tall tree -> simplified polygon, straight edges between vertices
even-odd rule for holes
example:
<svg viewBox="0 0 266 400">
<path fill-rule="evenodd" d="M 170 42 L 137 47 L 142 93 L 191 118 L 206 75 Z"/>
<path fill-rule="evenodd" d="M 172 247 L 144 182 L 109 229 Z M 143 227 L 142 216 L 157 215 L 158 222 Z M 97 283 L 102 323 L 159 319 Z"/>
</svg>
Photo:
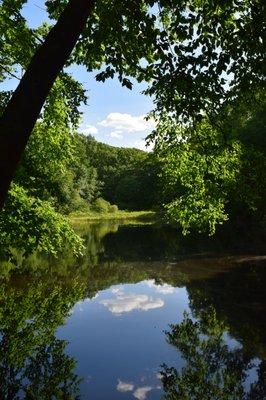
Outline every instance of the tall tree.
<svg viewBox="0 0 266 400">
<path fill-rule="evenodd" d="M 78 38 L 85 26 L 88 17 L 92 9 L 94 0 L 70 0 L 55 26 L 50 31 L 45 41 L 39 48 L 32 59 L 27 70 L 0 119 L 0 206 L 3 205 L 10 183 L 15 173 L 16 168 L 47 96 L 56 78 L 66 62 L 72 51 Z"/>
</svg>

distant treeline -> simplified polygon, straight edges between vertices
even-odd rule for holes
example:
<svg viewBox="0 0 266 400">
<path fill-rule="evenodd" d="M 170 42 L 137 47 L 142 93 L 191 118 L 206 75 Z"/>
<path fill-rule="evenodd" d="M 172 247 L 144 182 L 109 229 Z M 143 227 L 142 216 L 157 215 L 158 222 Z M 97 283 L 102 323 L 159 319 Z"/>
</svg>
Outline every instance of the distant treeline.
<svg viewBox="0 0 266 400">
<path fill-rule="evenodd" d="M 159 173 L 159 163 L 153 153 L 149 153 L 133 148 L 126 148 L 114 147 L 97 141 L 91 136 L 86 137 L 82 135 L 77 135 L 76 139 L 80 146 L 85 149 L 86 161 L 94 168 L 98 181 L 98 194 L 105 199 L 112 203 L 116 204 L 120 209 L 135 210 L 143 210 L 152 209 L 160 204 L 158 195 L 159 183 L 158 177 Z"/>
<path fill-rule="evenodd" d="M 75 133 L 69 137 L 61 137 L 63 132 L 53 132 L 53 137 L 47 136 L 44 144 L 40 143 L 42 138 L 38 134 L 42 127 L 41 123 L 28 146 L 16 177 L 16 183 L 26 189 L 28 193 L 50 202 L 56 210 L 64 214 L 79 210 L 84 211 L 94 204 L 97 198 L 103 198 L 112 204 L 116 204 L 119 209 L 134 210 L 151 210 L 159 205 L 158 187 L 159 183 L 159 161 L 153 153 L 149 153 L 133 148 L 114 147 L 97 141 L 91 136 Z"/>
</svg>

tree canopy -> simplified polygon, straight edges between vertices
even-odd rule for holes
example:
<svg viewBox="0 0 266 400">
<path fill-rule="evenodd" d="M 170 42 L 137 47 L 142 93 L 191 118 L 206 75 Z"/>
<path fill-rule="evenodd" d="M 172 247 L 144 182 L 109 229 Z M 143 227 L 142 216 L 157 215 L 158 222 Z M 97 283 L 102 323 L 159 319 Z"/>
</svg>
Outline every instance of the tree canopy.
<svg viewBox="0 0 266 400">
<path fill-rule="evenodd" d="M 2 219 L 5 227 L 5 213 L 15 195 L 22 194 L 42 202 L 48 201 L 58 212 L 66 213 L 93 202 L 100 194 L 122 207 L 133 209 L 148 208 L 158 204 L 158 198 L 171 219 L 181 224 L 185 233 L 193 229 L 214 233 L 215 229 L 233 214 L 254 215 L 263 221 L 265 213 L 263 198 L 265 194 L 265 39 L 266 26 L 264 1 L 258 0 L 216 2 L 204 0 L 158 1 L 69 0 L 45 1 L 45 7 L 51 20 L 34 29 L 30 28 L 21 12 L 27 0 L 2 0 L 0 4 L 0 81 L 16 76 L 20 82 L 14 93 L 3 91 L 0 96 L 0 203 L 4 200 L 12 177 L 16 186 L 12 187 Z M 84 65 L 89 72 L 94 71 L 97 80 L 103 82 L 109 78 L 118 79 L 125 88 L 132 89 L 133 78 L 148 85 L 145 93 L 153 98 L 154 108 L 148 117 L 155 119 L 156 127 L 148 140 L 155 143 L 155 155 L 147 157 L 138 152 L 114 150 L 110 152 L 101 145 L 80 138 L 76 133 L 80 120 L 80 105 L 87 100 L 83 87 L 62 68 L 74 64 Z M 130 167 L 122 169 L 123 157 L 130 157 Z M 108 158 L 119 162 L 113 172 Z M 99 155 L 105 153 L 105 160 L 102 164 Z M 147 185 L 153 188 L 148 194 Z"/>
<path fill-rule="evenodd" d="M 162 176 L 166 202 L 166 209 L 170 218 L 175 220 L 181 224 L 185 233 L 193 229 L 214 233 L 217 226 L 237 214 L 241 217 L 254 215 L 263 220 L 265 213 L 264 199 L 265 195 L 265 136 L 264 130 L 266 126 L 265 121 L 265 95 L 260 93 L 252 102 L 245 103 L 241 100 L 233 109 L 227 107 L 226 116 L 220 114 L 216 117 L 215 124 L 207 117 L 193 127 L 183 127 L 169 120 L 160 122 L 158 130 L 167 140 L 161 138 L 157 140 L 157 152 L 162 161 Z"/>
<path fill-rule="evenodd" d="M 58 21 L 48 34 L 46 39 L 29 54 L 36 53 L 32 60 L 24 61 L 28 68 L 26 73 L 13 97 L 17 99 L 19 106 L 20 96 L 26 96 L 34 85 L 31 81 L 39 68 L 42 73 L 43 85 L 38 87 L 38 91 L 44 93 L 40 96 L 39 112 L 50 88 L 63 65 L 74 63 L 83 64 L 90 70 L 104 68 L 97 76 L 98 81 L 117 75 L 123 86 L 131 88 L 132 84 L 129 79 L 132 76 L 150 82 L 147 93 L 154 96 L 156 105 L 155 114 L 169 114 L 182 122 L 188 120 L 196 120 L 206 114 L 216 114 L 225 101 L 232 102 L 250 87 L 254 90 L 264 85 L 265 69 L 265 3 L 259 0 L 247 1 L 214 2 L 190 0 L 176 2 L 170 1 L 103 1 L 91 2 L 80 0 L 78 4 L 72 1 L 46 1 L 49 16 Z M 19 35 L 23 37 L 26 31 L 27 44 L 35 36 L 36 32 L 29 36 L 23 19 L 20 14 L 21 8 L 27 1 L 18 1 L 11 5 L 9 1 L 2 1 L 1 12 L 5 21 L 14 18 L 20 23 Z M 41 58 L 47 50 L 47 71 L 41 69 Z M 37 115 L 32 106 L 26 111 L 33 114 L 36 122 Z M 12 103 L 11 101 L 2 118 L 2 124 Z M 9 35 L 10 29 L 2 33 L 2 39 Z M 12 62 L 12 52 L 9 48 L 8 59 Z M 22 60 L 26 48 L 21 53 Z M 23 86 L 27 92 L 20 91 Z M 68 57 L 73 47 L 72 56 Z M 59 54 L 54 53 L 56 47 Z M 62 40 L 64 34 L 64 47 Z"/>
</svg>

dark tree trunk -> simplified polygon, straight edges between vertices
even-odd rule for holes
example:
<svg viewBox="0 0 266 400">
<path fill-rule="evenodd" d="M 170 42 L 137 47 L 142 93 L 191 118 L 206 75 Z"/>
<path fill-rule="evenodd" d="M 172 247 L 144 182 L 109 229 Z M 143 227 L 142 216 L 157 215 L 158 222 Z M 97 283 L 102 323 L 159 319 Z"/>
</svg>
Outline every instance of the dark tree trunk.
<svg viewBox="0 0 266 400">
<path fill-rule="evenodd" d="M 69 0 L 68 4 L 56 23 L 47 36 L 46 40 L 40 47 L 30 62 L 29 66 L 0 119 L 0 207 L 3 206 L 9 186 L 14 176 L 16 169 L 46 98 L 56 78 L 69 57 L 79 37 L 85 26 L 94 4 L 94 0 Z"/>
</svg>

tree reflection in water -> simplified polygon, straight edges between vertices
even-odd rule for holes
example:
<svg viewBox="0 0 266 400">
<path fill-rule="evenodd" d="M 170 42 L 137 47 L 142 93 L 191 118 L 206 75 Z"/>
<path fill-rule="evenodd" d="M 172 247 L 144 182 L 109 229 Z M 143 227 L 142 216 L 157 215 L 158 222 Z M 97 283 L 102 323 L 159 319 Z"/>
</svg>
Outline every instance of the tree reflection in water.
<svg viewBox="0 0 266 400">
<path fill-rule="evenodd" d="M 62 324 L 72 306 L 82 294 L 82 287 L 74 283 L 71 288 L 54 282 L 39 283 L 35 281 L 23 288 L 19 287 L 9 290 L 8 285 L 3 284 L 0 290 L 0 400 L 14 400 L 19 398 L 45 400 L 56 399 L 76 399 L 79 391 L 79 379 L 73 371 L 76 363 L 74 359 L 65 353 L 67 342 L 63 340 L 58 340 L 55 336 L 55 332 L 58 326 Z"/>
<path fill-rule="evenodd" d="M 265 358 L 265 322 L 262 317 L 265 313 L 265 296 L 266 274 L 259 260 L 245 260 L 238 263 L 238 258 L 214 257 L 215 253 L 207 258 L 196 255 L 202 246 L 188 239 L 179 237 L 174 230 L 149 226 L 141 227 L 119 226 L 110 222 L 106 224 L 81 225 L 80 229 L 86 244 L 86 254 L 77 261 L 69 251 L 56 260 L 35 255 L 23 261 L 19 270 L 6 263 L 0 266 L 1 283 L 0 288 L 0 399 L 74 399 L 78 392 L 78 379 L 73 372 L 76 362 L 65 353 L 66 342 L 57 340 L 55 335 L 58 327 L 62 325 L 70 310 L 77 301 L 95 296 L 97 292 L 108 288 L 112 285 L 134 283 L 150 280 L 156 284 L 165 284 L 174 287 L 186 287 L 190 308 L 197 318 L 198 322 L 186 316 L 181 325 L 174 325 L 167 335 L 168 341 L 179 349 L 187 363 L 185 368 L 181 371 L 165 367 L 162 373 L 166 399 L 198 400 L 265 400 L 265 362 L 258 365 L 259 359 Z M 244 348 L 227 346 L 225 332 L 229 332 L 242 344 Z M 252 378 L 257 379 L 250 388 L 245 382 Z M 226 320 L 228 327 L 217 321 Z M 256 367 L 251 368 L 255 358 Z M 209 306 L 215 307 L 217 314 Z"/>
<path fill-rule="evenodd" d="M 76 363 L 75 360 L 64 353 L 67 342 L 52 337 L 49 344 L 42 344 L 36 347 L 28 358 L 24 361 L 24 365 L 19 367 L 8 364 L 7 360 L 2 360 L 1 371 L 1 399 L 17 399 L 22 397 L 26 399 L 38 399 L 42 400 L 55 399 L 76 399 L 79 391 L 79 378 L 73 372 Z"/>
<path fill-rule="evenodd" d="M 161 373 L 161 377 L 165 394 L 164 398 L 169 400 L 266 400 L 266 362 L 261 360 L 257 368 L 257 373 L 256 380 L 250 385 L 247 384 L 247 379 L 251 369 L 255 367 L 254 358 L 248 353 L 242 347 L 228 344 L 228 338 L 226 334 L 227 328 L 223 322 L 218 321 L 214 308 L 210 308 L 199 313 L 199 319 L 195 320 L 185 313 L 183 321 L 179 324 L 174 325 L 170 325 L 170 331 L 166 332 L 167 341 L 178 349 L 185 361 L 186 365 L 180 370 L 164 365 Z"/>
</svg>

